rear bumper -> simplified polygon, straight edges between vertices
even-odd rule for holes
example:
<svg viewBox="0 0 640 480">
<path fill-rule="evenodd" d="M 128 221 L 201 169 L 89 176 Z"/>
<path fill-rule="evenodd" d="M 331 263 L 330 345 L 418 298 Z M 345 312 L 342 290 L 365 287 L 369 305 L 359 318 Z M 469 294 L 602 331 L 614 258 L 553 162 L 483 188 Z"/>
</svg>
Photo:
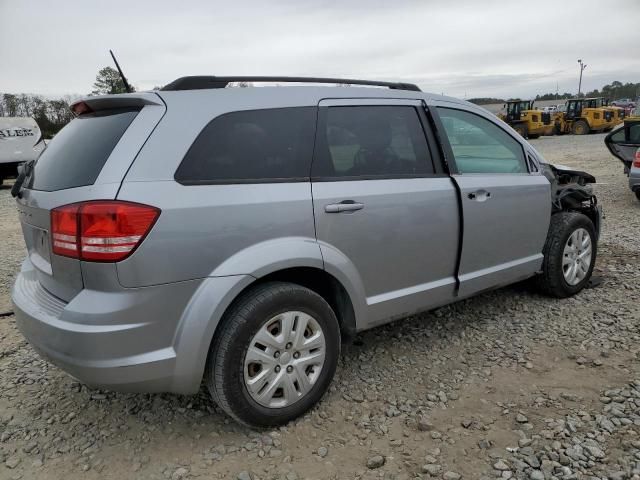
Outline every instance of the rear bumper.
<svg viewBox="0 0 640 480">
<path fill-rule="evenodd" d="M 199 386 L 200 378 L 177 378 L 176 371 L 177 357 L 174 341 L 184 311 L 202 281 L 198 280 L 111 292 L 101 292 L 84 289 L 67 304 L 41 287 L 33 266 L 27 258 L 24 263 L 13 288 L 12 295 L 17 326 L 34 349 L 45 358 L 82 382 L 92 386 L 124 391 L 143 392 L 173 391 L 179 393 L 188 393 Z"/>
</svg>

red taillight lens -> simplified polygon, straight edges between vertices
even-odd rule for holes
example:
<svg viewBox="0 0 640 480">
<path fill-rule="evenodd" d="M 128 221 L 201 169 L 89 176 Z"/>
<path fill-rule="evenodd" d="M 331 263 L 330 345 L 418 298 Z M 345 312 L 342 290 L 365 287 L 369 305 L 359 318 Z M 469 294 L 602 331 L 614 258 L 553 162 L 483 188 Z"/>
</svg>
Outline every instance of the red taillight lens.
<svg viewBox="0 0 640 480">
<path fill-rule="evenodd" d="M 59 207 L 51 211 L 51 219 L 53 252 L 56 254 L 91 261 L 115 262 L 122 260 L 131 254 L 148 233 L 160 214 L 160 210 L 152 206 L 120 201 L 91 201 Z"/>
<path fill-rule="evenodd" d="M 78 258 L 79 254 L 77 236 L 78 238 L 78 218 L 79 204 L 73 204 L 60 207 L 52 210 L 51 215 L 52 244 L 53 252 L 59 255 L 68 256 Z"/>
<path fill-rule="evenodd" d="M 638 149 L 637 149 L 635 154 L 635 158 L 633 162 L 633 166 L 639 168 L 640 168 L 640 148 Z"/>
</svg>

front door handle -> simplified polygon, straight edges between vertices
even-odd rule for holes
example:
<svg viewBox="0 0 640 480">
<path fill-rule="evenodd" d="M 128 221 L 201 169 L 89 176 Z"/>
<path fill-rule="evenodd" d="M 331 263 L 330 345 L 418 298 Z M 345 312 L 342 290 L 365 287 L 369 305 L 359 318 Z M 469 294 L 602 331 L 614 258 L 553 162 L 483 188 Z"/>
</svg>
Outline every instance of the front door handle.
<svg viewBox="0 0 640 480">
<path fill-rule="evenodd" d="M 353 212 L 364 208 L 364 204 L 350 200 L 346 200 L 338 203 L 329 204 L 325 205 L 324 209 L 326 213 L 332 213 Z"/>
<path fill-rule="evenodd" d="M 471 192 L 467 194 L 468 199 L 476 201 L 483 202 L 491 198 L 491 192 L 482 189 L 474 192 Z"/>
</svg>

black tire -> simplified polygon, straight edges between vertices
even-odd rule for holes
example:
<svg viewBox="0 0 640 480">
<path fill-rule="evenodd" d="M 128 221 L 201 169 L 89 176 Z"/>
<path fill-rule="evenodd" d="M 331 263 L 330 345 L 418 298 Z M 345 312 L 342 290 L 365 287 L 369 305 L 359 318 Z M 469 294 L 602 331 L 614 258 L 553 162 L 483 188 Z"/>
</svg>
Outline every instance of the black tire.
<svg viewBox="0 0 640 480">
<path fill-rule="evenodd" d="M 636 189 L 634 193 L 636 197 L 640 202 L 640 189 L 637 190 Z"/>
<path fill-rule="evenodd" d="M 539 289 L 548 295 L 560 298 L 564 298 L 574 295 L 582 290 L 590 280 L 597 257 L 597 244 L 595 228 L 591 220 L 583 214 L 572 212 L 561 212 L 552 215 L 549 230 L 543 251 L 544 257 L 541 274 L 536 278 Z M 584 278 L 577 285 L 570 285 L 566 280 L 563 273 L 563 266 L 564 248 L 571 234 L 579 228 L 584 228 L 588 233 L 591 239 L 592 253 L 590 266 Z"/>
<path fill-rule="evenodd" d="M 340 329 L 335 313 L 326 301 L 316 293 L 300 285 L 280 282 L 269 282 L 252 288 L 236 300 L 225 315 L 210 348 L 205 375 L 205 382 L 214 400 L 228 415 L 247 426 L 263 428 L 282 425 L 300 416 L 316 404 L 327 390 L 335 373 L 340 353 Z M 281 408 L 270 408 L 261 405 L 251 398 L 244 381 L 244 359 L 251 340 L 265 322 L 279 314 L 291 310 L 304 312 L 312 316 L 319 324 L 326 341 L 326 354 L 323 366 L 317 379 L 307 394 L 292 404 Z"/>
<path fill-rule="evenodd" d="M 540 137 L 542 135 L 538 134 L 529 134 L 528 137 L 530 139 L 536 139 Z"/>
<path fill-rule="evenodd" d="M 577 120 L 579 121 L 574 122 L 572 129 L 573 134 L 578 135 L 584 135 L 590 133 L 590 129 L 589 125 L 586 121 L 582 120 Z"/>
<path fill-rule="evenodd" d="M 527 124 L 520 123 L 519 124 L 515 124 L 513 127 L 516 132 L 521 136 L 526 139 L 528 134 L 528 129 L 526 125 Z"/>
</svg>

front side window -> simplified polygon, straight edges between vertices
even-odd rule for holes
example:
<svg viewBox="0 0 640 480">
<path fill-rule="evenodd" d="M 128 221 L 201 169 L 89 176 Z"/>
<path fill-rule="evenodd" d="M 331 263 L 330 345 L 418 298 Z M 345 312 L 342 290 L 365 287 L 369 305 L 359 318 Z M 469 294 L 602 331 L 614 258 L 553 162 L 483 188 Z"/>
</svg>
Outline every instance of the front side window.
<svg viewBox="0 0 640 480">
<path fill-rule="evenodd" d="M 217 117 L 206 126 L 193 143 L 176 172 L 175 179 L 182 184 L 239 183 L 309 179 L 315 129 L 316 107 L 296 107 L 292 108 L 269 109 L 233 112 Z"/>
<path fill-rule="evenodd" d="M 478 115 L 460 110 L 438 107 L 438 111 L 451 146 L 459 173 L 465 174 L 474 173 L 528 173 L 523 149 L 520 143 L 494 123 Z"/>
<path fill-rule="evenodd" d="M 316 158 L 314 161 L 313 176 L 333 178 L 338 177 L 398 177 L 433 173 L 433 166 L 425 135 L 416 108 L 409 106 L 340 106 L 327 108 L 325 128 L 319 134 Z"/>
</svg>

